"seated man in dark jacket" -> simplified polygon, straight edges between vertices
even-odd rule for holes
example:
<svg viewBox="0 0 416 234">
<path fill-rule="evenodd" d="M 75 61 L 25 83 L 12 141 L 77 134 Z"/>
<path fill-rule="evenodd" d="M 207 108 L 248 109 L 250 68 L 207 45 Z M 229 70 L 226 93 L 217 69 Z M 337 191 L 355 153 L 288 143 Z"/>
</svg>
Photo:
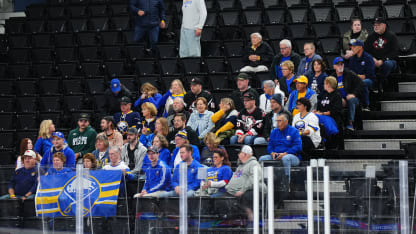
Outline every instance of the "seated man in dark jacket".
<svg viewBox="0 0 416 234">
<path fill-rule="evenodd" d="M 200 142 L 200 141 L 197 134 L 196 133 L 190 126 L 186 126 L 187 121 L 186 116 L 182 113 L 177 113 L 174 115 L 173 122 L 173 129 L 170 129 L 168 134 L 166 138 L 168 139 L 169 144 L 175 144 L 175 137 L 179 131 L 184 130 L 187 132 L 187 140 L 188 138 L 190 144 L 194 145 L 199 146 Z"/>
<path fill-rule="evenodd" d="M 271 76 L 274 80 L 282 78 L 283 76 L 281 68 L 281 64 L 285 61 L 292 61 L 294 65 L 294 71 L 297 71 L 301 59 L 300 55 L 293 51 L 291 41 L 287 39 L 282 39 L 279 44 L 280 50 L 280 54 L 276 55 L 273 59 L 270 71 Z"/>
<path fill-rule="evenodd" d="M 289 125 L 292 125 L 292 114 L 284 109 L 280 104 L 282 100 L 284 97 L 280 94 L 275 94 L 271 97 L 270 102 L 270 104 L 272 111 L 265 115 L 264 122 L 263 136 L 267 141 L 268 143 L 270 135 L 270 134 L 273 129 L 277 128 L 277 117 L 282 113 L 286 113 L 289 119 Z"/>
<path fill-rule="evenodd" d="M 123 85 L 120 82 L 117 78 L 111 80 L 111 84 L 110 88 L 105 91 L 104 99 L 105 99 L 103 104 L 104 105 L 96 107 L 100 110 L 100 114 L 103 116 L 108 115 L 113 115 L 118 112 L 120 111 L 120 107 L 121 99 L 126 96 L 130 98 L 132 97 L 132 95 L 130 91 Z"/>
<path fill-rule="evenodd" d="M 344 60 L 340 57 L 336 57 L 333 62 L 333 67 L 335 70 L 335 74 L 332 76 L 336 77 L 338 84 L 338 90 L 342 97 L 342 103 L 344 107 L 348 106 L 348 123 L 346 127 L 349 130 L 354 131 L 353 122 L 354 122 L 355 112 L 356 107 L 359 103 L 359 99 L 362 95 L 364 87 L 364 85 L 362 81 L 355 73 L 350 70 L 344 68 Z"/>
<path fill-rule="evenodd" d="M 244 66 L 240 71 L 243 72 L 264 72 L 268 71 L 268 66 L 269 68 L 274 55 L 272 49 L 269 44 L 263 41 L 261 34 L 256 32 L 250 35 L 251 40 L 251 44 L 246 48 L 243 54 L 242 59 Z"/>
</svg>

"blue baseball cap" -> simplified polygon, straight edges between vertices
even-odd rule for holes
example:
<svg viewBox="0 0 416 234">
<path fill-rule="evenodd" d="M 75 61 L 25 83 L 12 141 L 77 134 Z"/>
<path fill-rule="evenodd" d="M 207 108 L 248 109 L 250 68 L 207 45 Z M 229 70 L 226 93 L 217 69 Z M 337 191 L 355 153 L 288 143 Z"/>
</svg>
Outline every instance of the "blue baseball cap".
<svg viewBox="0 0 416 234">
<path fill-rule="evenodd" d="M 118 92 L 121 90 L 121 85 L 119 80 L 115 78 L 116 79 L 112 79 L 111 82 L 111 89 L 113 93 Z"/>
<path fill-rule="evenodd" d="M 53 134 L 52 132 L 52 137 L 56 137 L 60 138 L 65 139 L 64 136 L 65 135 L 61 132 L 54 132 Z"/>
<path fill-rule="evenodd" d="M 364 45 L 363 41 L 355 39 L 351 39 L 349 44 L 352 46 L 359 46 L 363 47 Z"/>
<path fill-rule="evenodd" d="M 336 57 L 333 62 L 333 65 L 337 64 L 341 62 L 343 63 L 344 61 L 342 57 Z"/>
</svg>

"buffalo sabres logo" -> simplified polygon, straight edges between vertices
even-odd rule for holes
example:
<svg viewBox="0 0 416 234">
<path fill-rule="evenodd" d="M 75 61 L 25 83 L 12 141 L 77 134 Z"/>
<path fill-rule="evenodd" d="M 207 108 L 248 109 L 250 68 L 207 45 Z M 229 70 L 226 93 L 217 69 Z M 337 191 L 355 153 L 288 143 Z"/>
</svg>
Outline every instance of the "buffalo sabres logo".
<svg viewBox="0 0 416 234">
<path fill-rule="evenodd" d="M 127 132 L 128 127 L 128 123 L 125 121 L 121 121 L 117 123 L 117 126 L 120 132 L 124 133 Z"/>
<path fill-rule="evenodd" d="M 60 213 L 64 216 L 75 215 L 76 205 L 76 189 L 82 181 L 83 194 L 81 198 L 81 203 L 82 201 L 84 207 L 83 216 L 87 215 L 91 210 L 96 200 L 98 200 L 101 190 L 99 183 L 95 178 L 91 176 L 87 178 L 87 177 L 78 178 L 74 176 L 74 177 L 69 180 L 61 192 L 58 197 L 58 204 L 60 209 Z"/>
</svg>

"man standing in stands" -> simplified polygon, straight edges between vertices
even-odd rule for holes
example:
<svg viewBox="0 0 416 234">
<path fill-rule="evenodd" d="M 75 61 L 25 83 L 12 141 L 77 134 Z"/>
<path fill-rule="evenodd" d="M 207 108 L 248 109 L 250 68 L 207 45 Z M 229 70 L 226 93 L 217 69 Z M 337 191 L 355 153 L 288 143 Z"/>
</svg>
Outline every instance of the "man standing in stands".
<svg viewBox="0 0 416 234">
<path fill-rule="evenodd" d="M 374 32 L 370 34 L 365 42 L 364 49 L 366 51 L 374 57 L 375 68 L 378 68 L 380 77 L 379 82 L 379 89 L 383 90 L 382 89 L 382 82 L 387 79 L 391 72 L 395 70 L 397 66 L 396 60 L 398 55 L 399 49 L 399 44 L 397 36 L 393 33 L 387 30 L 386 22 L 384 18 L 376 18 L 374 21 Z"/>
<path fill-rule="evenodd" d="M 122 133 L 124 141 L 127 137 L 127 130 L 130 128 L 137 128 L 137 127 L 140 123 L 140 116 L 138 112 L 131 111 L 131 107 L 132 103 L 130 98 L 128 97 L 123 97 L 120 102 L 120 106 L 121 112 L 114 114 L 114 119 L 116 122 L 117 128 L 120 133 Z"/>
<path fill-rule="evenodd" d="M 203 26 L 204 26 L 207 15 L 207 12 L 204 0 L 183 0 L 182 11 L 183 16 L 180 36 L 180 42 L 179 55 L 181 58 L 186 57 L 201 57 L 201 49 L 200 40 Z"/>
<path fill-rule="evenodd" d="M 240 111 L 237 117 L 236 131 L 235 135 L 230 138 L 230 144 L 244 144 L 248 145 L 257 144 L 261 144 L 266 143 L 263 137 L 258 137 L 262 135 L 263 127 L 263 119 L 265 115 L 261 109 L 256 106 L 255 101 L 255 95 L 250 92 L 246 92 L 243 97 L 244 104 L 244 108 L 240 110 Z"/>
<path fill-rule="evenodd" d="M 364 97 L 364 102 L 363 111 L 369 111 L 369 91 L 372 87 L 373 81 L 376 77 L 375 72 L 375 66 L 373 58 L 371 55 L 364 51 L 364 44 L 361 40 L 352 39 L 350 43 L 353 56 L 352 55 L 345 66 L 354 72 L 358 75 L 358 76 L 363 82 L 365 86 L 363 95 Z"/>
<path fill-rule="evenodd" d="M 135 128 L 129 128 L 127 132 L 127 143 L 124 144 L 121 150 L 121 159 L 130 169 L 132 174 L 137 174 L 141 171 L 143 163 L 144 158 L 146 154 L 147 149 L 140 143 L 138 139 L 139 135 L 139 131 Z"/>
<path fill-rule="evenodd" d="M 244 108 L 243 101 L 243 95 L 248 92 L 252 93 L 255 96 L 256 106 L 259 106 L 259 95 L 256 90 L 252 88 L 249 86 L 249 82 L 251 78 L 251 76 L 246 73 L 239 73 L 237 77 L 237 87 L 238 89 L 232 92 L 231 97 L 235 105 L 236 110 L 240 111 Z"/>
<path fill-rule="evenodd" d="M 123 85 L 120 82 L 117 78 L 111 80 L 111 84 L 110 89 L 107 89 L 104 96 L 105 100 L 104 105 L 100 107 L 97 107 L 101 110 L 100 112 L 102 116 L 107 115 L 112 115 L 118 112 L 119 112 L 121 99 L 126 96 L 127 97 L 131 98 L 131 92 Z"/>
<path fill-rule="evenodd" d="M 170 129 L 168 134 L 166 138 L 168 139 L 169 144 L 175 144 L 175 137 L 179 131 L 185 130 L 187 133 L 187 140 L 188 138 L 190 144 L 198 146 L 200 143 L 198 136 L 194 130 L 189 126 L 185 126 L 187 121 L 186 116 L 182 113 L 178 113 L 174 115 L 173 122 L 173 129 Z"/>
<path fill-rule="evenodd" d="M 256 32 L 250 35 L 251 40 L 251 44 L 245 49 L 242 58 L 244 65 L 244 67 L 239 71 L 244 72 L 267 72 L 272 60 L 274 55 L 272 49 L 269 44 L 263 41 L 260 33 Z"/>
<path fill-rule="evenodd" d="M 312 71 L 313 65 L 312 65 L 314 60 L 318 59 L 322 59 L 321 56 L 315 53 L 315 46 L 313 42 L 308 42 L 304 44 L 304 51 L 305 57 L 300 61 L 296 75 L 298 76 L 303 75 L 308 76 Z"/>
<path fill-rule="evenodd" d="M 82 156 L 95 150 L 95 142 L 97 134 L 95 130 L 90 126 L 90 116 L 86 113 L 81 113 L 78 120 L 78 128 L 71 130 L 68 136 L 68 144 L 71 149 L 75 152 L 75 159 L 78 160 L 82 159 Z"/>
<path fill-rule="evenodd" d="M 200 97 L 204 97 L 207 101 L 208 105 L 207 103 L 208 110 L 212 111 L 215 110 L 215 104 L 213 100 L 213 98 L 210 92 L 202 89 L 203 81 L 199 78 L 196 77 L 191 80 L 190 87 L 191 92 L 187 92 L 184 97 L 184 101 L 186 104 L 188 109 L 191 113 L 196 111 L 196 102 L 195 104 L 196 99 Z"/>
<path fill-rule="evenodd" d="M 276 55 L 273 59 L 272 64 L 270 69 L 270 73 L 273 80 L 277 80 L 283 77 L 281 66 L 284 61 L 288 61 L 289 60 L 293 62 L 294 66 L 294 71 L 297 71 L 301 59 L 300 55 L 293 51 L 292 50 L 292 46 L 291 41 L 287 39 L 282 39 L 279 44 L 280 50 L 280 54 Z"/>
<path fill-rule="evenodd" d="M 153 0 L 149 1 L 145 0 L 130 0 L 130 8 L 135 18 L 134 36 L 133 41 L 137 42 L 142 39 L 147 32 L 149 39 L 151 51 L 153 55 L 156 51 L 157 53 L 156 46 L 158 40 L 159 32 L 159 28 L 165 28 L 165 9 L 164 4 L 162 0 Z"/>
<path fill-rule="evenodd" d="M 359 97 L 361 97 L 364 85 L 361 79 L 353 72 L 348 69 L 344 69 L 344 60 L 340 57 L 336 57 L 333 62 L 333 68 L 335 69 L 335 73 L 333 76 L 337 78 L 338 86 L 338 90 L 342 97 L 342 101 L 343 107 L 348 106 L 348 123 L 346 127 L 349 131 L 354 131 L 353 123 L 355 116 L 355 111 L 356 107 L 359 103 Z"/>
<path fill-rule="evenodd" d="M 53 165 L 53 155 L 57 152 L 63 152 L 66 158 L 66 161 L 64 166 L 70 168 L 75 168 L 75 154 L 74 152 L 65 142 L 64 134 L 61 132 L 54 132 L 52 135 L 52 140 L 53 146 L 44 154 L 40 165 L 46 169 L 47 169 Z"/>
<path fill-rule="evenodd" d="M 123 137 L 122 135 L 116 128 L 113 116 L 106 116 L 101 119 L 100 127 L 103 132 L 102 132 L 97 135 L 102 135 L 107 137 L 109 143 L 109 147 L 116 146 L 120 148 L 122 147 L 123 143 Z"/>
</svg>

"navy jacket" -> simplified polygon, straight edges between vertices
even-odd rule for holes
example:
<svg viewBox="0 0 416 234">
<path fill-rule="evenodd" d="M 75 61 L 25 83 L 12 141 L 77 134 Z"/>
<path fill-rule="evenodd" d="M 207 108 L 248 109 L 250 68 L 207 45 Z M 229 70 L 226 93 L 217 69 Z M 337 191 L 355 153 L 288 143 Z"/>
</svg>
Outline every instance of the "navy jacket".
<svg viewBox="0 0 416 234">
<path fill-rule="evenodd" d="M 162 0 L 130 0 L 130 9 L 135 17 L 136 25 L 147 26 L 154 26 L 158 25 L 162 21 L 160 20 L 165 20 L 165 9 L 164 4 Z M 144 16 L 139 16 L 138 13 L 139 9 L 145 12 Z"/>
<path fill-rule="evenodd" d="M 24 167 L 15 171 L 10 180 L 8 188 L 10 189 L 11 188 L 15 190 L 15 195 L 22 196 L 23 196 L 29 192 L 32 192 L 32 194 L 35 194 L 37 187 L 37 172 L 36 167 L 29 169 L 25 169 Z"/>
<path fill-rule="evenodd" d="M 353 71 L 354 72 L 359 75 L 365 75 L 366 80 L 367 79 L 374 79 L 376 78 L 375 71 L 375 64 L 372 56 L 368 53 L 364 51 L 361 57 L 353 56 L 349 59 L 346 65 L 346 67 Z"/>
</svg>

